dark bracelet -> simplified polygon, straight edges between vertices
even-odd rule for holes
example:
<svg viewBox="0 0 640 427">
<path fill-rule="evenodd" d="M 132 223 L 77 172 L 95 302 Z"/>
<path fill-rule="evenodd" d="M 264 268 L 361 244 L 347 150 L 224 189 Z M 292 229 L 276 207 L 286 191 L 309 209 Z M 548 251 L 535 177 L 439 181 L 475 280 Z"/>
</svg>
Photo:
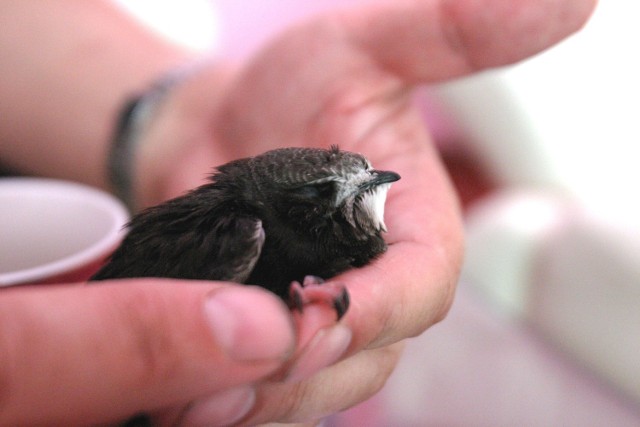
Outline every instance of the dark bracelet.
<svg viewBox="0 0 640 427">
<path fill-rule="evenodd" d="M 140 139 L 141 135 L 172 87 L 183 79 L 186 70 L 181 68 L 169 73 L 157 81 L 146 91 L 127 100 L 119 113 L 108 159 L 108 178 L 114 194 L 121 199 L 131 212 L 136 212 L 136 197 L 133 184 L 136 146 Z"/>
</svg>

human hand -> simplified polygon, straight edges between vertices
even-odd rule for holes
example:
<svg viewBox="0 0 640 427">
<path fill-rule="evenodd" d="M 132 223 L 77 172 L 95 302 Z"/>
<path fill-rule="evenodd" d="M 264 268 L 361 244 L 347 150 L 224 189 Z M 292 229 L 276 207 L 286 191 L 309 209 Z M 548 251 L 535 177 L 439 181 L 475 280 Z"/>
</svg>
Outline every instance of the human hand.
<svg viewBox="0 0 640 427">
<path fill-rule="evenodd" d="M 362 152 L 379 168 L 395 170 L 404 178 L 391 189 L 387 204 L 388 252 L 375 263 L 335 278 L 348 286 L 353 302 L 342 323 L 352 332 L 351 344 L 344 360 L 299 382 L 264 381 L 283 368 L 295 344 L 289 315 L 275 298 L 259 290 L 232 285 L 233 292 L 251 292 L 231 312 L 259 318 L 246 318 L 236 343 L 247 351 L 270 348 L 272 356 L 251 364 L 226 357 L 219 337 L 210 333 L 202 313 L 205 298 L 224 284 L 147 280 L 87 287 L 79 286 L 7 289 L 0 296 L 0 353 L 4 361 L 0 366 L 0 424 L 88 424 L 120 419 L 141 409 L 156 414 L 162 423 L 208 415 L 210 424 L 223 423 L 223 415 L 214 413 L 234 405 L 209 400 L 210 413 L 194 412 L 210 396 L 225 392 L 239 399 L 256 390 L 254 405 L 242 423 L 309 421 L 355 404 L 379 389 L 399 358 L 402 339 L 419 334 L 446 314 L 452 300 L 461 254 L 461 226 L 455 197 L 418 114 L 410 104 L 410 89 L 415 84 L 439 81 L 519 60 L 548 47 L 581 26 L 593 7 L 593 1 L 433 0 L 396 3 L 320 18 L 285 33 L 238 73 L 231 70 L 222 81 L 219 67 L 205 66 L 175 92 L 145 138 L 140 154 L 141 192 L 148 203 L 157 202 L 200 183 L 212 166 L 279 146 L 339 144 L 342 149 Z M 253 346 L 256 338 L 275 340 L 262 346 Z M 260 329 L 269 322 L 269 334 Z"/>
<path fill-rule="evenodd" d="M 221 283 L 144 279 L 90 286 L 76 285 L 6 288 L 0 295 L 0 407 L 0 425 L 85 425 L 121 421 L 140 411 L 152 412 L 155 408 L 191 402 L 191 414 L 204 413 L 212 424 L 227 424 L 250 409 L 255 391 L 250 385 L 280 369 L 293 352 L 295 343 L 293 325 L 287 308 L 278 298 L 263 289 Z M 166 423 L 187 414 L 165 412 L 159 422 Z"/>
<path fill-rule="evenodd" d="M 345 273 L 334 280 L 347 283 L 353 303 L 344 321 L 353 330 L 352 356 L 324 372 L 323 384 L 335 397 L 337 389 L 359 395 L 350 401 L 338 397 L 320 411 L 306 395 L 329 397 L 311 381 L 304 387 L 273 386 L 280 391 L 261 394 L 262 412 L 256 412 L 251 421 L 312 419 L 346 406 L 369 395 L 376 387 L 353 392 L 351 378 L 338 376 L 340 366 L 357 357 L 362 360 L 389 344 L 420 333 L 444 316 L 452 300 L 462 251 L 460 218 L 452 190 L 422 122 L 410 102 L 410 88 L 417 84 L 441 81 L 523 59 L 545 49 L 580 27 L 591 11 L 595 1 L 531 1 L 440 1 L 371 6 L 367 9 L 331 15 L 292 29 L 267 47 L 231 81 L 214 112 L 208 128 L 170 173 L 196 186 L 204 170 L 237 157 L 255 154 L 279 146 L 326 146 L 337 143 L 342 149 L 363 152 L 377 168 L 398 171 L 403 178 L 390 191 L 386 210 L 389 250 L 380 260 L 367 267 Z M 187 187 L 185 181 L 169 181 L 164 190 L 171 196 Z M 389 367 L 370 370 L 369 377 L 388 374 Z M 291 403 L 287 408 L 277 404 L 284 394 Z M 380 382 L 361 380 L 363 384 L 380 386 Z"/>
<path fill-rule="evenodd" d="M 215 79 L 204 70 L 188 84 L 176 102 L 178 111 L 190 110 L 192 120 L 187 144 L 176 143 L 181 124 L 150 137 L 155 148 L 162 132 L 174 147 L 165 166 L 158 170 L 160 162 L 148 163 L 147 177 L 161 176 L 162 187 L 156 187 L 155 199 L 173 196 L 199 183 L 210 166 L 282 146 L 326 146 L 337 143 L 342 149 L 364 153 L 377 168 L 398 171 L 403 178 L 390 190 L 386 211 L 388 252 L 372 265 L 343 274 L 335 279 L 347 285 L 353 301 L 344 322 L 354 332 L 348 358 L 300 385 L 275 384 L 261 387 L 258 397 L 260 403 L 247 422 L 281 421 L 288 422 L 315 419 L 364 399 L 380 387 L 398 357 L 397 342 L 420 333 L 444 317 L 452 301 L 462 254 L 462 227 L 454 193 L 433 148 L 431 139 L 411 102 L 411 89 L 415 84 L 437 82 L 521 60 L 552 45 L 580 27 L 593 9 L 595 1 L 525 1 L 514 3 L 506 0 L 409 1 L 398 4 L 381 4 L 351 12 L 328 15 L 292 29 L 273 42 L 237 74 L 230 74 L 223 92 L 206 100 L 199 96 L 208 78 L 212 86 Z M 384 353 L 387 363 L 379 369 L 372 368 L 355 382 L 347 373 L 357 359 L 361 364 Z"/>
</svg>

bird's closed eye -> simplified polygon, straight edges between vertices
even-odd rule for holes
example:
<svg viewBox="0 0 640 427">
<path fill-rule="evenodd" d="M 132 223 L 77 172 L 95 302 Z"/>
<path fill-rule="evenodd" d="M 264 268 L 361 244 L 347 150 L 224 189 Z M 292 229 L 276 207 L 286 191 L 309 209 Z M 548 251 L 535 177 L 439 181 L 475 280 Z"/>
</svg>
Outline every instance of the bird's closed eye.
<svg viewBox="0 0 640 427">
<path fill-rule="evenodd" d="M 292 192 L 298 196 L 307 199 L 315 199 L 332 198 L 334 193 L 334 182 L 324 182 L 326 183 L 304 185 L 296 188 L 292 189 Z"/>
</svg>

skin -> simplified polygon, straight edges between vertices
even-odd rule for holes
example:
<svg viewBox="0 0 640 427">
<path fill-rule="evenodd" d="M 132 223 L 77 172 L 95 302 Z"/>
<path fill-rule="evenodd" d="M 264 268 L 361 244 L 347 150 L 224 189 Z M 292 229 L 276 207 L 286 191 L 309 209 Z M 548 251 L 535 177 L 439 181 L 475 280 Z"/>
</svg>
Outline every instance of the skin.
<svg viewBox="0 0 640 427">
<path fill-rule="evenodd" d="M 233 421 L 248 424 L 271 422 L 310 422 L 358 403 L 378 391 L 398 361 L 404 339 L 417 335 L 444 318 L 452 302 L 462 256 L 462 228 L 456 197 L 422 121 L 410 102 L 411 87 L 420 83 L 432 83 L 515 62 L 547 48 L 583 26 L 594 6 L 594 0 L 429 0 L 373 4 L 353 12 L 336 12 L 291 28 L 244 65 L 203 64 L 172 92 L 144 135 L 137 154 L 137 195 L 141 206 L 156 203 L 201 183 L 211 166 L 280 146 L 326 146 L 337 143 L 343 149 L 365 153 L 376 168 L 397 171 L 403 177 L 390 190 L 386 207 L 388 253 L 372 265 L 336 277 L 348 287 L 353 302 L 341 325 L 350 331 L 348 347 L 337 364 L 334 357 L 301 370 L 295 382 L 282 380 L 290 370 L 319 355 L 301 355 L 320 327 L 332 328 L 322 307 L 312 309 L 307 316 L 318 321 L 294 319 L 281 302 L 263 290 L 229 284 L 152 280 L 129 280 L 91 287 L 76 284 L 8 289 L 0 291 L 0 425 L 108 423 L 141 410 L 151 411 L 161 423 L 202 421 L 202 402 L 220 410 L 206 413 L 211 424 Z M 192 55 L 152 36 L 105 2 L 27 0 L 20 2 L 0 2 L 0 46 L 4 59 L 0 63 L 0 161 L 28 173 L 75 179 L 106 189 L 105 161 L 112 121 L 122 102 L 131 92 L 144 88 L 163 71 L 189 59 Z M 211 298 L 244 320 L 233 339 L 219 332 L 220 319 L 206 320 L 203 307 Z M 235 414 L 224 413 L 230 402 L 249 403 Z M 23 31 L 34 26 L 42 31 Z"/>
</svg>

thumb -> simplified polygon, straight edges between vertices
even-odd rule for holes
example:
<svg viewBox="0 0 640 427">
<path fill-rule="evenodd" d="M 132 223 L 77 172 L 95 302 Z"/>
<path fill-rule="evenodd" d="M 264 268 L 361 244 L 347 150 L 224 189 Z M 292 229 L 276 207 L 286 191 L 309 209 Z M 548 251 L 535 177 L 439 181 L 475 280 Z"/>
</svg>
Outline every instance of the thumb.
<svg viewBox="0 0 640 427">
<path fill-rule="evenodd" d="M 147 412 L 190 401 L 198 397 L 255 382 L 280 368 L 293 352 L 295 340 L 291 317 L 285 306 L 275 295 L 258 288 L 203 282 L 146 279 L 106 282 L 97 286 L 72 285 L 7 289 L 0 292 L 0 395 L 0 425 L 44 424 L 49 425 L 93 424 L 122 419 L 142 411 Z"/>
</svg>

